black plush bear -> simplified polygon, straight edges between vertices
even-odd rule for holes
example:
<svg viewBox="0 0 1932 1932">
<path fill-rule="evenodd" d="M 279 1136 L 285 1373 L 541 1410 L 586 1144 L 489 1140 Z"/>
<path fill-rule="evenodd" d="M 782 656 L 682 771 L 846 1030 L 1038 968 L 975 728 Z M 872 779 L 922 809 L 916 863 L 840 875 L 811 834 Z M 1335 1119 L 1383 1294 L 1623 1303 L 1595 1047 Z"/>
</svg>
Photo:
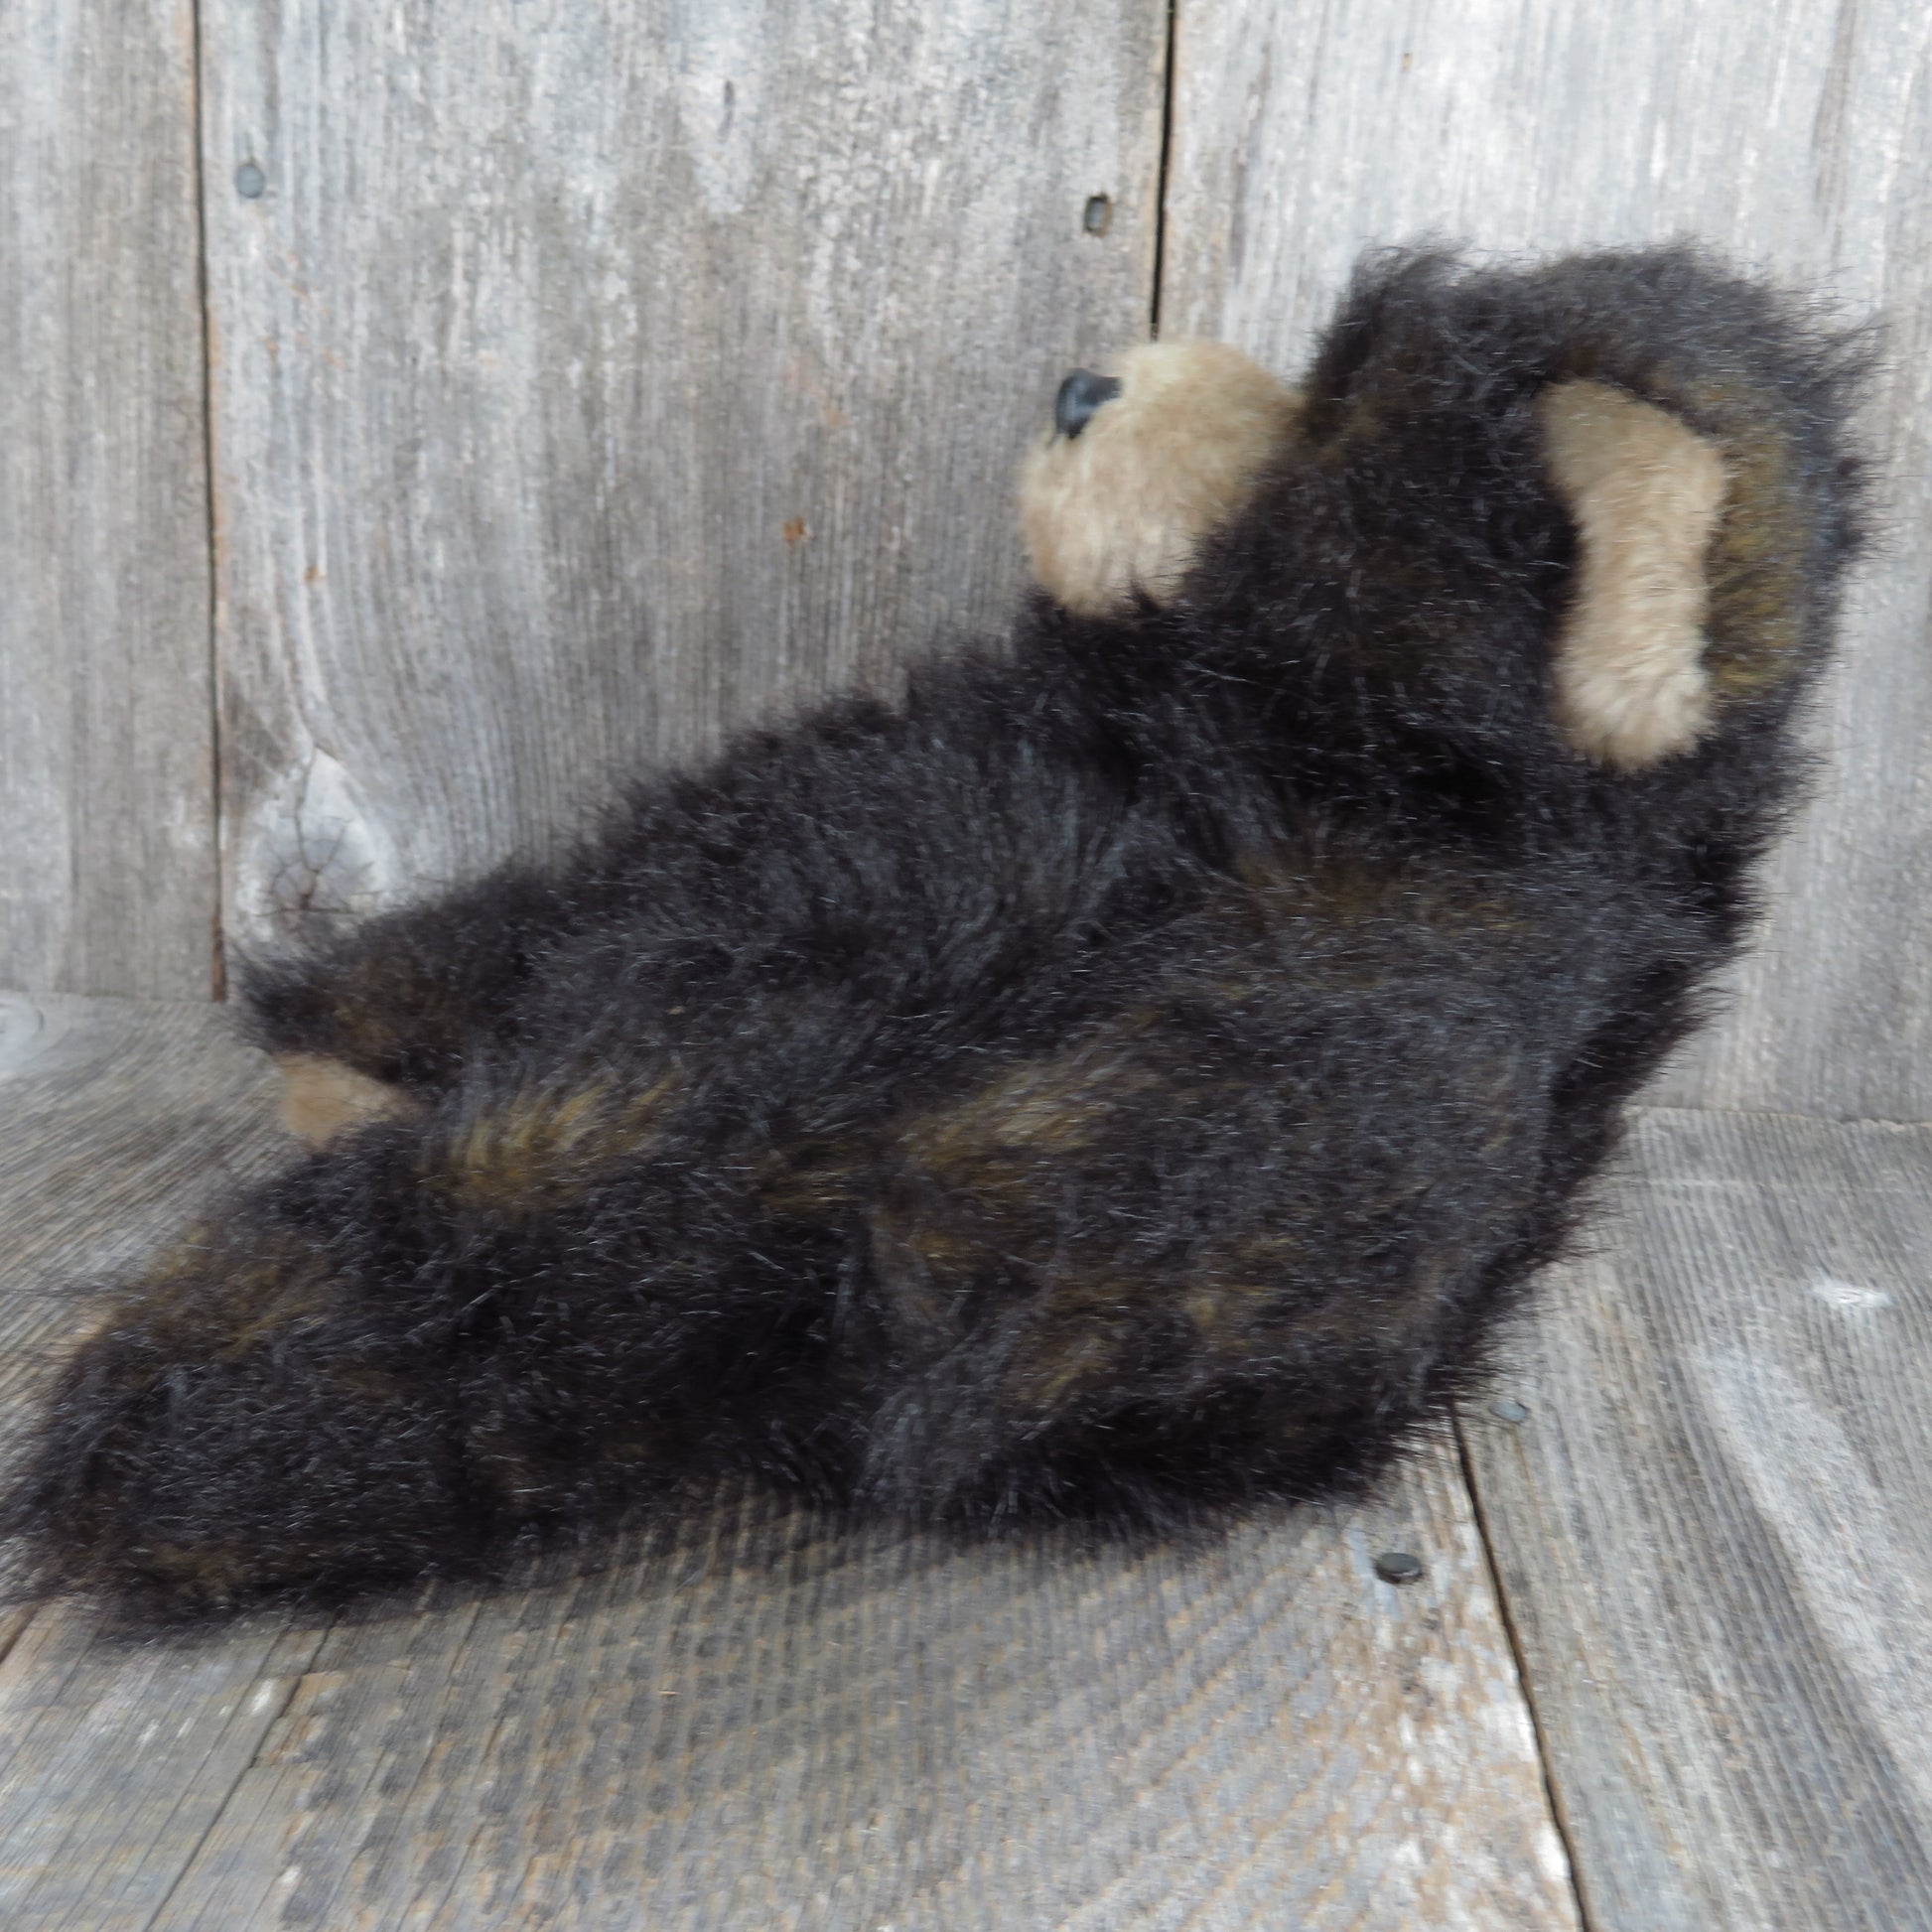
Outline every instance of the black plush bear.
<svg viewBox="0 0 1932 1932">
<path fill-rule="evenodd" d="M 595 1528 L 723 1469 L 912 1518 L 997 1522 L 1068 1515 L 1157 1529 L 1250 1497 L 1311 1498 L 1358 1487 L 1470 1380 L 1489 1329 L 1562 1243 L 1626 1098 L 1695 1021 L 1698 988 L 1740 938 L 1753 867 L 1793 794 L 1793 706 L 1826 657 L 1860 500 L 1845 434 L 1863 354 L 1794 302 L 1679 248 L 1480 272 L 1431 253 L 1378 258 L 1360 273 L 1298 395 L 1226 348 L 1152 345 L 1068 381 L 1021 486 L 1037 579 L 1007 647 L 918 667 L 897 706 L 856 698 L 739 741 L 703 770 L 641 782 L 564 865 L 509 870 L 251 977 L 254 1030 L 291 1074 L 291 1120 L 320 1145 L 156 1260 L 67 1365 L 8 1510 L 39 1582 L 185 1612 L 484 1566 L 528 1533 Z"/>
</svg>

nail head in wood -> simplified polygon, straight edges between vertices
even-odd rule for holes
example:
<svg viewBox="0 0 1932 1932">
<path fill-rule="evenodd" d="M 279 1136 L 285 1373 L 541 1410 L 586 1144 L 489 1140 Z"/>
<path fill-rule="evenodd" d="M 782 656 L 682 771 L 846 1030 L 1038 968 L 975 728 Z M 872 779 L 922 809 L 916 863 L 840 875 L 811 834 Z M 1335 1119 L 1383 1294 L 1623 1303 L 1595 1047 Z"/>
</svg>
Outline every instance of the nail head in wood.
<svg viewBox="0 0 1932 1932">
<path fill-rule="evenodd" d="M 258 199 L 265 193 L 266 178 L 262 169 L 255 162 L 249 161 L 238 166 L 234 179 L 237 191 L 243 198 Z"/>
<path fill-rule="evenodd" d="M 1500 1421 L 1511 1424 L 1520 1424 L 1528 1419 L 1529 1411 L 1524 1404 L 1514 1398 L 1500 1398 L 1489 1405 L 1491 1415 Z"/>
<path fill-rule="evenodd" d="M 1110 198 L 1103 194 L 1093 196 L 1086 202 L 1083 218 L 1083 227 L 1088 234 L 1099 236 L 1106 235 L 1111 224 L 1112 207 Z"/>
<path fill-rule="evenodd" d="M 1424 1566 L 1415 1555 L 1401 1551 L 1389 1551 L 1378 1555 L 1374 1561 L 1374 1570 L 1381 1580 L 1392 1585 L 1403 1586 L 1420 1581 L 1424 1574 Z"/>
</svg>

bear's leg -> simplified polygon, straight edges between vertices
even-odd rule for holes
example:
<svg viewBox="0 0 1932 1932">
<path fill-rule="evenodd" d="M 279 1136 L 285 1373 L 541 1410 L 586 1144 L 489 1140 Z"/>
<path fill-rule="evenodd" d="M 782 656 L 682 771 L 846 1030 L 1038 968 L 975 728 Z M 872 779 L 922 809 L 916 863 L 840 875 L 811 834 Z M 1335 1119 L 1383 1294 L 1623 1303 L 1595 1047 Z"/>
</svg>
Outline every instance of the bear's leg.
<svg viewBox="0 0 1932 1932">
<path fill-rule="evenodd" d="M 286 1129 L 315 1148 L 375 1119 L 418 1119 L 427 1103 L 455 1084 L 469 1058 L 511 1036 L 532 970 L 567 925 L 559 887 L 534 873 L 507 868 L 440 899 L 377 916 L 328 944 L 274 959 L 248 961 L 240 975 L 240 994 L 254 1038 L 275 1056 L 285 1080 L 281 1117 Z"/>
<path fill-rule="evenodd" d="M 688 1158 L 670 1083 L 506 1076 L 471 1082 L 419 1122 L 371 1127 L 241 1198 L 221 1224 L 198 1230 L 150 1268 L 68 1364 L 3 1528 L 27 1535 L 45 1587 L 89 1588 L 177 1613 L 214 1612 L 283 1591 L 335 1593 L 386 1580 L 465 1572 L 521 1530 L 605 1522 L 720 1450 L 721 1417 L 759 1414 L 764 1385 L 816 1391 L 811 1268 L 753 1226 L 734 1189 Z"/>
<path fill-rule="evenodd" d="M 505 870 L 440 899 L 378 916 L 330 942 L 278 958 L 244 961 L 238 990 L 255 1039 L 281 1063 L 289 1085 L 284 1124 L 314 1146 L 343 1129 L 376 1117 L 414 1115 L 424 1102 L 453 1086 L 470 1056 L 513 1035 L 516 1014 L 533 970 L 566 921 L 554 888 L 536 874 Z"/>
</svg>

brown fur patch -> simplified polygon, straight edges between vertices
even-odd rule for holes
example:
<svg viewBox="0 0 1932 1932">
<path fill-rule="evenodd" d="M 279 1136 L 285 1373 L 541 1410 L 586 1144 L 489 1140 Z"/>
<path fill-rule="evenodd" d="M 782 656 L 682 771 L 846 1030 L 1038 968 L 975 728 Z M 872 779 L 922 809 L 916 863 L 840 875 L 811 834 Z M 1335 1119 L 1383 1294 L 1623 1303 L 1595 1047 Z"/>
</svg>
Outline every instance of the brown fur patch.
<svg viewBox="0 0 1932 1932">
<path fill-rule="evenodd" d="M 288 1326 L 322 1317 L 331 1304 L 333 1289 L 326 1257 L 308 1243 L 288 1234 L 255 1249 L 236 1250 L 224 1244 L 219 1231 L 200 1223 L 160 1257 L 140 1286 L 109 1314 L 95 1338 L 138 1335 L 142 1345 L 120 1359 L 115 1376 L 127 1386 L 145 1386 L 153 1374 L 155 1357 L 186 1361 L 237 1359 Z"/>
<path fill-rule="evenodd" d="M 1554 385 L 1538 399 L 1553 474 L 1577 523 L 1581 541 L 1577 590 L 1560 634 L 1555 667 L 1557 718 L 1574 747 L 1586 756 L 1620 769 L 1635 770 L 1691 748 L 1710 726 L 1712 697 L 1704 647 L 1709 596 L 1706 562 L 1726 492 L 1726 468 L 1716 447 L 1674 416 L 1609 385 L 1584 379 Z"/>
<path fill-rule="evenodd" d="M 642 1090 L 626 1093 L 610 1081 L 533 1087 L 471 1117 L 439 1155 L 441 1179 L 455 1203 L 500 1213 L 539 1215 L 568 1204 L 598 1178 L 622 1164 L 648 1158 L 665 1144 L 665 1121 L 682 1083 L 667 1073 Z"/>
<path fill-rule="evenodd" d="M 311 1147 L 321 1147 L 343 1133 L 375 1120 L 417 1118 L 422 1112 L 421 1103 L 402 1089 L 364 1075 L 339 1061 L 318 1055 L 281 1055 L 276 1062 L 285 1080 L 279 1115 L 283 1128 Z"/>
<path fill-rule="evenodd" d="M 1019 489 L 1021 521 L 1035 577 L 1049 594 L 1073 612 L 1099 616 L 1130 604 L 1138 589 L 1160 602 L 1174 594 L 1208 536 L 1231 520 L 1250 497 L 1259 474 L 1293 434 L 1302 406 L 1296 393 L 1230 345 L 1203 343 L 1160 344 L 1131 347 L 1108 368 L 1123 388 L 1071 439 L 1050 432 L 1023 462 Z"/>
<path fill-rule="evenodd" d="M 1724 515 L 1708 561 L 1710 600 L 1708 661 L 1715 690 L 1721 698 L 1742 698 L 1779 684 L 1792 672 L 1802 639 L 1806 560 L 1812 539 L 1809 518 L 1794 487 L 1797 460 L 1787 432 L 1764 397 L 1726 382 L 1695 385 L 1685 393 L 1686 410 L 1711 423 L 1722 441 L 1728 483 Z"/>
<path fill-rule="evenodd" d="M 1060 1223 L 1065 1192 L 1091 1183 L 1112 1158 L 1102 1145 L 1117 1113 L 1158 1085 L 1186 1105 L 1178 1084 L 1148 1059 L 1139 1044 L 1150 1016 L 1132 1009 L 1091 1036 L 1057 1053 L 1003 1068 L 978 1088 L 946 1102 L 901 1116 L 888 1128 L 881 1148 L 881 1174 L 864 1207 L 876 1264 L 899 1311 L 936 1332 L 956 1336 L 975 1292 L 1017 1265 L 1050 1287 L 1049 1306 L 1036 1311 L 1086 1359 L 1089 1335 L 1112 1332 L 1116 1312 L 1147 1297 L 1153 1286 L 1103 1240 L 1066 1241 Z M 1013 1371 L 1026 1380 L 1040 1347 L 1028 1340 Z"/>
</svg>

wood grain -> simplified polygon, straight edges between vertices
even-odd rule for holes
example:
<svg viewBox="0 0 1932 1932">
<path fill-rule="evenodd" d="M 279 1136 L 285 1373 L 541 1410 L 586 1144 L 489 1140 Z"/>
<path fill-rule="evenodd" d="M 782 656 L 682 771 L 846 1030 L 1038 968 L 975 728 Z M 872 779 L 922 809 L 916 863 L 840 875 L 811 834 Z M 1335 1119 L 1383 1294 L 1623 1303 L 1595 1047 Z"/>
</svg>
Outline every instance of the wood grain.
<svg viewBox="0 0 1932 1932">
<path fill-rule="evenodd" d="M 1059 1537 L 997 1548 L 842 1526 L 751 1497 L 719 1506 L 607 1564 L 479 1600 L 451 1592 L 366 1608 L 326 1629 L 261 1617 L 200 1642 L 115 1645 L 72 1605 L 40 1613 L 0 1665 L 0 1915 L 19 1932 L 329 1927 L 932 1928 L 1118 1927 L 1576 1928 L 1574 1900 L 1483 1553 L 1452 1449 L 1441 1444 L 1372 1507 L 1266 1518 L 1199 1552 L 1084 1550 Z M 64 1002 L 7 1008 L 0 1085 L 12 1121 L 0 1193 L 12 1332 L 65 1333 L 40 1286 L 92 1275 L 196 1203 L 195 1168 L 238 1173 L 275 1153 L 260 1072 L 209 1009 Z M 1393 1547 L 1423 1558 L 1424 1581 L 1401 1588 L 1377 1580 L 1373 1558 Z M 35 1377 L 17 1375 L 9 1407 L 17 1421 Z"/>
<path fill-rule="evenodd" d="M 19 1932 L 140 1932 L 151 1924 L 315 1656 L 323 1631 L 271 1617 L 254 1618 L 210 1643 L 131 1646 L 103 1637 L 86 1611 L 64 1605 L 37 1614 L 0 1666 L 0 1916 Z"/>
<path fill-rule="evenodd" d="M 156 1932 L 263 1923 L 326 1926 L 916 1927 L 948 1932 L 1027 1926 L 1575 1926 L 1565 1863 L 1544 1805 L 1535 1752 L 1453 1461 L 1437 1453 L 1374 1511 L 1256 1524 L 1205 1556 L 1075 1554 L 1060 1541 L 991 1552 L 854 1531 L 750 1505 L 691 1527 L 670 1549 L 592 1580 L 333 1633 L 163 1914 Z M 1393 1542 L 1427 1557 L 1430 1579 L 1402 1591 L 1373 1577 L 1372 1556 Z"/>
<path fill-rule="evenodd" d="M 1546 251 L 1697 234 L 1741 261 L 1829 291 L 1854 315 L 1882 311 L 1889 329 L 1887 363 L 1869 418 L 1891 535 L 1854 596 L 1847 656 L 1816 717 L 1829 768 L 1812 811 L 1775 866 L 1772 917 L 1739 977 L 1730 1021 L 1692 1050 L 1658 1094 L 1674 1102 L 1904 1119 L 1932 1117 L 1932 662 L 1925 645 L 1932 582 L 1932 19 L 1917 0 L 1772 0 L 1768 6 L 1519 6 L 1508 0 L 1429 0 L 1401 9 L 1333 6 L 1325 0 L 1178 0 L 1173 150 L 1161 303 L 1163 333 L 1227 337 L 1285 370 L 1301 362 L 1359 249 L 1436 233 L 1500 251 Z"/>
<path fill-rule="evenodd" d="M 1641 1117 L 1597 1253 L 1559 1274 L 1496 1396 L 1529 1409 L 1519 1424 L 1476 1405 L 1464 1423 L 1485 1526 L 1498 1562 L 1592 1932 L 1907 1932 L 1932 1926 L 1932 1753 L 1924 1719 L 1932 1698 L 1932 1431 L 1923 1390 L 1932 1348 L 1932 1130 L 1661 1110 Z"/>
<path fill-rule="evenodd" d="M 207 998 L 211 990 L 215 886 L 207 540 L 194 128 L 193 12 L 187 0 L 12 0 L 0 13 L 0 984 L 76 992 Z"/>
<path fill-rule="evenodd" d="M 177 1230 L 210 1190 L 234 1183 L 285 1154 L 289 1145 L 273 1124 L 277 1082 L 265 1057 L 239 1043 L 226 1011 L 204 1002 L 105 1001 L 0 993 L 0 1437 L 48 1366 L 47 1351 L 87 1326 L 91 1289 Z"/>
<path fill-rule="evenodd" d="M 886 684 L 938 634 L 1000 626 L 1020 581 L 1010 476 L 1069 360 L 1146 333 L 1154 252 L 1166 12 L 1160 0 L 1038 8 L 1005 0 L 889 10 L 858 0 L 797 9 L 734 0 L 644 9 L 497 0 L 259 7 L 214 0 L 204 6 L 225 811 L 232 834 L 231 928 L 246 938 L 382 902 L 546 836 L 621 769 L 714 744 L 724 728 L 854 681 Z M 1103 234 L 1085 227 L 1093 197 L 1108 197 Z M 253 200 L 236 186 L 243 165 L 261 171 Z"/>
<path fill-rule="evenodd" d="M 222 1010 L 211 1005 L 0 996 L 0 1449 L 20 1428 L 62 1345 L 89 1323 L 93 1289 L 169 1234 L 214 1189 L 241 1179 L 287 1152 L 273 1125 L 272 1075 L 264 1059 L 236 1042 Z M 84 1608 L 67 1604 L 0 1622 L 0 1923 L 34 1932 L 136 1932 L 150 1923 L 315 1653 L 322 1628 L 254 1618 L 212 1642 L 132 1646 L 103 1636 Z"/>
</svg>

